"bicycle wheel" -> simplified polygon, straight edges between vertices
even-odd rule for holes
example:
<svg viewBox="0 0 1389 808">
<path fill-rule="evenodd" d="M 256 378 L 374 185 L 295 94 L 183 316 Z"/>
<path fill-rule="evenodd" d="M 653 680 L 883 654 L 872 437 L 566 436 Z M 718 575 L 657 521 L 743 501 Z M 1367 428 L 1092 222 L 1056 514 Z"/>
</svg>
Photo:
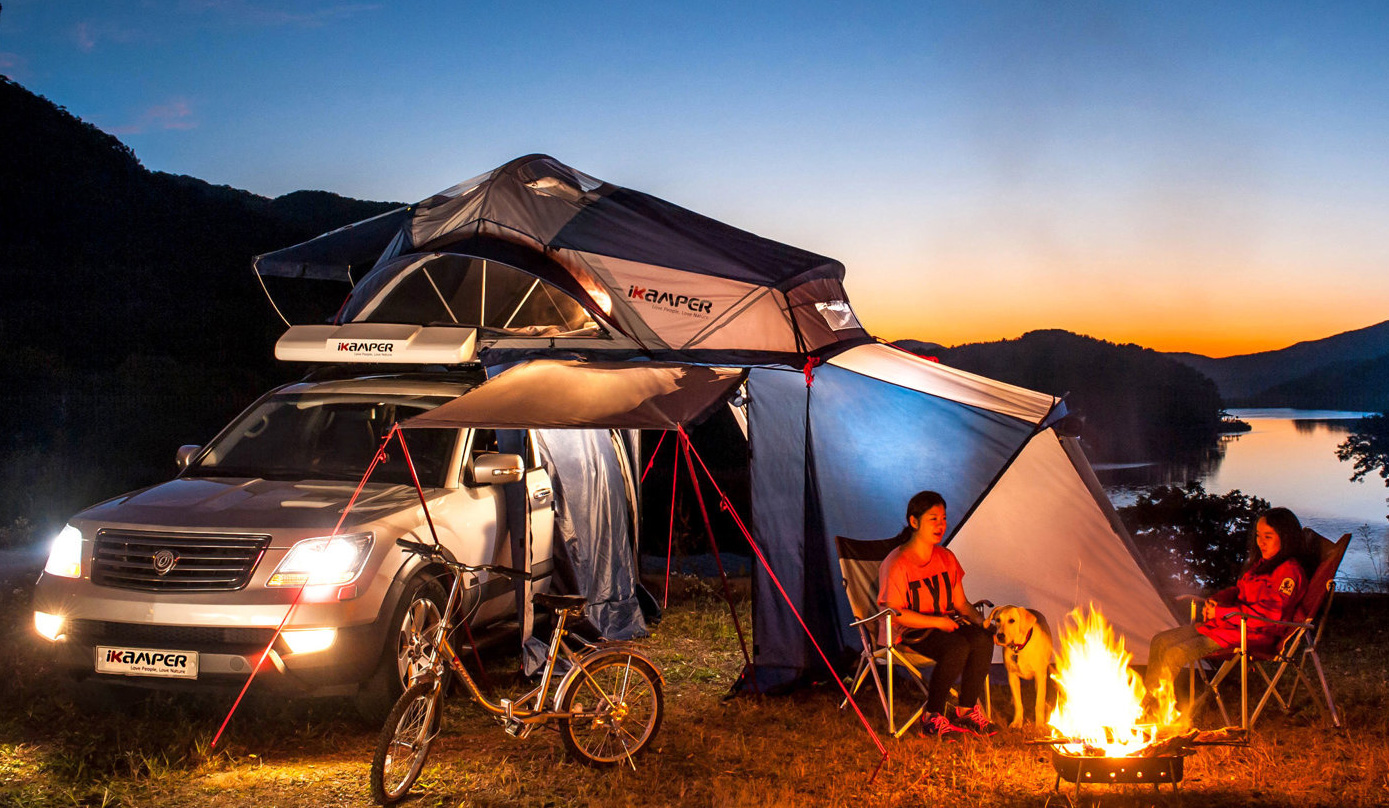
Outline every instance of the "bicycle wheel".
<svg viewBox="0 0 1389 808">
<path fill-rule="evenodd" d="M 581 714 L 560 720 L 561 737 L 568 752 L 578 762 L 595 767 L 604 767 L 628 760 L 643 750 L 657 735 L 663 716 L 663 698 L 660 677 L 652 666 L 640 657 L 612 651 L 587 660 L 583 664 L 588 676 L 580 670 L 560 701 L 560 711 Z"/>
<path fill-rule="evenodd" d="M 403 798 L 420 774 L 433 739 L 437 734 L 440 722 L 442 688 L 433 679 L 415 683 L 406 690 L 391 709 L 378 739 L 370 774 L 371 794 L 378 804 L 390 805 Z"/>
</svg>

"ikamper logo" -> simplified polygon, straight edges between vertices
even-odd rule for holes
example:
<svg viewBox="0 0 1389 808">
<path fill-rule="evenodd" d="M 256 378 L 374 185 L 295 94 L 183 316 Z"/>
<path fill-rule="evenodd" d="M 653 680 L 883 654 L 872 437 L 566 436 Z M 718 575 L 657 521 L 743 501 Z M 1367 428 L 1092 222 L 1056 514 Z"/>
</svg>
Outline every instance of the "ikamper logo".
<svg viewBox="0 0 1389 808">
<path fill-rule="evenodd" d="M 132 665 L 167 665 L 171 667 L 182 667 L 188 665 L 188 655 L 180 653 L 151 651 L 138 651 L 115 649 L 106 649 L 106 663 L 120 663 Z"/>
<path fill-rule="evenodd" d="M 360 353 L 392 353 L 395 344 L 389 342 L 367 342 L 339 341 L 337 344 L 337 351 L 341 352 Z"/>
<path fill-rule="evenodd" d="M 712 301 L 692 296 L 661 291 L 656 289 L 639 287 L 631 285 L 628 292 L 629 298 L 642 300 L 671 308 L 686 309 L 692 312 L 710 314 L 712 307 Z"/>
</svg>

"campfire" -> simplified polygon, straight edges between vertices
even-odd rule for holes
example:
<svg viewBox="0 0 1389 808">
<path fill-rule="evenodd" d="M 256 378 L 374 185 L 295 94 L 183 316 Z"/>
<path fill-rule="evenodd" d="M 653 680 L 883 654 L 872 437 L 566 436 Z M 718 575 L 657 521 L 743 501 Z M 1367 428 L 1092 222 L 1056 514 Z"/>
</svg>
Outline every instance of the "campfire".
<svg viewBox="0 0 1389 808">
<path fill-rule="evenodd" d="M 1124 757 L 1137 756 L 1164 736 L 1179 728 L 1179 717 L 1171 691 L 1153 694 L 1159 700 L 1158 720 L 1145 722 L 1143 704 L 1146 690 L 1140 678 L 1129 666 L 1131 659 L 1122 637 L 1117 637 L 1103 615 L 1092 608 L 1086 613 L 1077 610 L 1069 615 L 1061 634 L 1055 680 L 1059 691 L 1058 701 L 1049 722 L 1055 736 L 1064 741 L 1058 748 L 1067 754 L 1100 757 Z"/>
<path fill-rule="evenodd" d="M 1059 778 L 1076 783 L 1078 789 L 1082 782 L 1176 784 L 1182 780 L 1183 758 L 1200 745 L 1225 744 L 1240 740 L 1237 727 L 1203 733 L 1189 727 L 1189 722 L 1177 712 L 1175 696 L 1168 687 L 1152 695 L 1157 702 L 1155 717 L 1144 719 L 1145 688 L 1140 677 L 1128 667 L 1132 657 L 1101 613 L 1092 608 L 1084 612 L 1078 609 L 1069 615 L 1058 645 L 1056 683 L 1060 694 L 1049 721 L 1053 736 L 1045 742 L 1053 747 L 1052 764 Z"/>
</svg>

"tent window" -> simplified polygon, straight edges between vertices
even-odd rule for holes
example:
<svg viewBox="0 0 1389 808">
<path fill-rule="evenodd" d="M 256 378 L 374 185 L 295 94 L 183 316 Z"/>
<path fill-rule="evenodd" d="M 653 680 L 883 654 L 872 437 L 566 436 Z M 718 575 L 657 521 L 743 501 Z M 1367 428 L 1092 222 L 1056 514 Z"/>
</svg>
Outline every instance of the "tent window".
<svg viewBox="0 0 1389 808">
<path fill-rule="evenodd" d="M 363 319 L 370 322 L 437 324 L 456 324 L 519 334 L 554 335 L 575 332 L 597 332 L 597 326 L 578 303 L 555 287 L 516 269 L 496 262 L 445 254 L 416 267 L 385 292 L 382 298 Z"/>
</svg>

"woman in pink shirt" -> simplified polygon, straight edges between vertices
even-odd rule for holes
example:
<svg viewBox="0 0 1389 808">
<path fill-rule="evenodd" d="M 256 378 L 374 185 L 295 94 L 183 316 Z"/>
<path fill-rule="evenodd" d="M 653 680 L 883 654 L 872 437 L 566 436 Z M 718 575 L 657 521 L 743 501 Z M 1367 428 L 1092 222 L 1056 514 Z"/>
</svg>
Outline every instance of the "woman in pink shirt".
<svg viewBox="0 0 1389 808">
<path fill-rule="evenodd" d="M 935 661 L 928 688 L 927 712 L 923 717 L 923 733 L 946 738 L 963 734 L 992 735 L 998 730 L 978 705 L 994 651 L 992 638 L 961 587 L 964 573 L 954 554 L 940 545 L 948 527 L 944 497 L 933 491 L 922 491 L 912 497 L 907 506 L 907 526 L 899 536 L 904 543 L 887 556 L 880 570 L 879 604 L 894 609 L 893 628 L 898 637 L 887 638 L 885 620 L 880 631 L 880 642 L 901 642 Z M 948 691 L 959 681 L 959 705 L 952 714 L 946 715 L 945 704 Z"/>
</svg>

